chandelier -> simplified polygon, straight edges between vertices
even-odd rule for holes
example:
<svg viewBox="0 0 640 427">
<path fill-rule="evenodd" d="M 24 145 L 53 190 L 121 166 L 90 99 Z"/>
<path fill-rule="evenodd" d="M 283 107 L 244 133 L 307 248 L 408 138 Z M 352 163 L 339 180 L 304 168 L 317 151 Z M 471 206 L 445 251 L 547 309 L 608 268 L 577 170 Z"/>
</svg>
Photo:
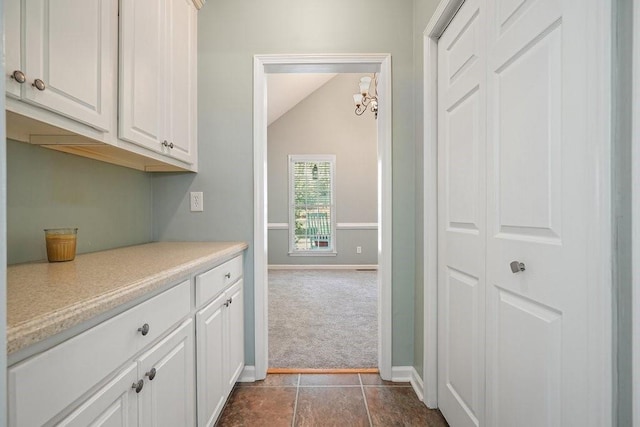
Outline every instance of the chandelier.
<svg viewBox="0 0 640 427">
<path fill-rule="evenodd" d="M 360 79 L 359 85 L 360 93 L 352 95 L 356 106 L 355 110 L 355 114 L 359 116 L 362 115 L 370 106 L 370 111 L 374 113 L 377 120 L 378 107 L 377 86 L 377 77 L 374 72 L 373 80 L 370 76 L 365 76 Z"/>
</svg>

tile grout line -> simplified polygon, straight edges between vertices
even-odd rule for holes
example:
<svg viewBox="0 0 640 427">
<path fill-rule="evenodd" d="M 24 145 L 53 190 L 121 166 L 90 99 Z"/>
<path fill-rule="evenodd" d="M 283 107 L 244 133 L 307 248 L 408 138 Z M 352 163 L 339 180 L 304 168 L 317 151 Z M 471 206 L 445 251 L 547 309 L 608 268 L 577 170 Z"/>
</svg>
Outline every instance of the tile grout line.
<svg viewBox="0 0 640 427">
<path fill-rule="evenodd" d="M 362 380 L 361 375 L 362 374 L 358 373 L 359 383 L 360 381 L 361 392 L 363 396 L 363 399 L 368 418 L 370 427 L 374 426 L 373 425 L 370 412 L 368 407 L 367 400 Z"/>
<path fill-rule="evenodd" d="M 298 376 L 296 388 L 296 394 L 294 404 L 294 408 L 292 420 L 292 427 L 296 426 L 295 425 L 296 418 L 297 414 L 297 409 L 298 399 L 300 387 L 301 378 L 301 374 L 297 374 Z"/>
</svg>

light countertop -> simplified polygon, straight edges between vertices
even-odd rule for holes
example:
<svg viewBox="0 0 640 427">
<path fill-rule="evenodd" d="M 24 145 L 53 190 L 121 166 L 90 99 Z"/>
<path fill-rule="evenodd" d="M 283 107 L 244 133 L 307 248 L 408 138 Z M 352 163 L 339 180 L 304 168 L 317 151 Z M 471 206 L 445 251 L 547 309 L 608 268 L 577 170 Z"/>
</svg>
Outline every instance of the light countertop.
<svg viewBox="0 0 640 427">
<path fill-rule="evenodd" d="M 248 245 L 243 242 L 158 242 L 78 255 L 74 261 L 57 263 L 40 262 L 12 265 L 7 267 L 7 352 L 10 354 L 64 331 L 153 291 L 188 278 L 194 273 L 221 263 L 243 251 Z"/>
</svg>

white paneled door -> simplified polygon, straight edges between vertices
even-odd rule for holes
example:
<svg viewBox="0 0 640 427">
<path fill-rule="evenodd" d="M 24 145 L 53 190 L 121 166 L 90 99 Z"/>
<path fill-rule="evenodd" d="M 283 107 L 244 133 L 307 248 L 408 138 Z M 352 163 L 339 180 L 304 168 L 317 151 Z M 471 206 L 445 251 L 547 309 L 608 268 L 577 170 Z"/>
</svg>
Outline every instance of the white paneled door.
<svg viewBox="0 0 640 427">
<path fill-rule="evenodd" d="M 599 200 L 598 171 L 594 171 L 594 136 L 589 134 L 590 121 L 605 119 L 591 100 L 597 75 L 593 68 L 588 23 L 595 15 L 596 1 L 556 0 L 466 0 L 438 41 L 438 404 L 451 426 L 586 426 L 600 423 L 591 414 L 607 413 L 594 410 L 600 374 L 593 371 L 595 333 L 592 317 L 598 308 L 593 297 L 598 281 L 590 275 L 590 265 L 598 260 L 590 246 L 607 240 L 598 238 L 592 228 L 605 221 L 596 214 L 605 200 Z"/>
<path fill-rule="evenodd" d="M 439 41 L 438 58 L 438 236 L 439 265 L 438 270 L 438 357 L 439 361 L 438 398 L 441 411 L 452 426 L 475 426 L 483 424 L 485 367 L 485 310 L 486 184 L 486 90 L 485 86 L 486 74 L 484 43 L 484 13 L 478 0 L 468 0 L 463 5 Z"/>
<path fill-rule="evenodd" d="M 588 213 L 598 206 L 597 191 L 590 183 L 594 174 L 589 161 L 588 138 L 588 80 L 587 5 L 580 1 L 538 0 L 503 0 L 487 2 L 488 46 L 488 168 L 487 325 L 487 426 L 589 426 L 589 381 L 592 374 L 589 370 L 588 293 L 589 237 L 591 232 Z M 524 263 L 524 271 L 511 272 L 510 262 Z"/>
</svg>

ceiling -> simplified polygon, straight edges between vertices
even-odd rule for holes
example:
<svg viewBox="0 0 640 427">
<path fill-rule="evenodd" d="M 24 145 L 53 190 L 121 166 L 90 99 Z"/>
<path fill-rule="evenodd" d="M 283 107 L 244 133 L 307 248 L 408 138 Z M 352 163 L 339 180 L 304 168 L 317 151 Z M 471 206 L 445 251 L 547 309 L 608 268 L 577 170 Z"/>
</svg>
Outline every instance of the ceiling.
<svg viewBox="0 0 640 427">
<path fill-rule="evenodd" d="M 267 111 L 268 125 L 270 125 L 279 118 L 304 99 L 338 74 L 335 73 L 269 73 L 267 76 Z"/>
</svg>

